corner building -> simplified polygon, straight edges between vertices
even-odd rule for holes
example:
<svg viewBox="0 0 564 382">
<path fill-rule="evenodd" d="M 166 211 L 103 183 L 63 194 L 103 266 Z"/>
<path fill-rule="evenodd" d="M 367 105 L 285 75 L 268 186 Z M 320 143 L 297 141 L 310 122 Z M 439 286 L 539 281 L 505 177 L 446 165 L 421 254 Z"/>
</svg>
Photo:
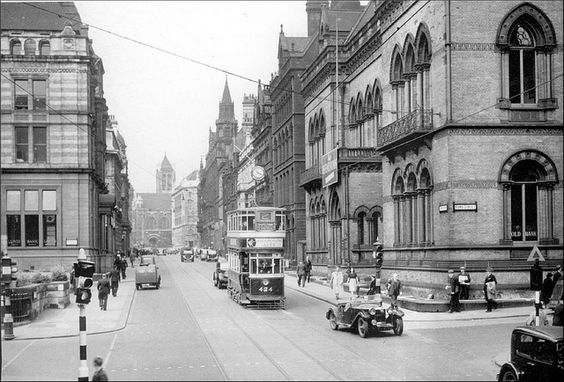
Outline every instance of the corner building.
<svg viewBox="0 0 564 382">
<path fill-rule="evenodd" d="M 382 189 L 383 234 L 380 238 L 385 248 L 383 279 L 398 271 L 409 294 L 426 296 L 430 291 L 443 298 L 447 269 L 466 265 L 474 281 L 470 297 L 481 298 L 481 283 L 488 265 L 492 266 L 504 295 L 527 293 L 529 282 L 529 255 L 536 245 L 546 261 L 542 264 L 546 271 L 562 262 L 563 218 L 562 173 L 563 169 L 562 90 L 562 3 L 547 1 L 494 1 L 483 4 L 478 2 L 386 1 L 370 2 L 347 37 L 341 55 L 344 68 L 339 67 L 343 110 L 339 132 L 344 136 L 372 139 L 382 159 Z M 375 182 L 364 186 L 374 188 Z"/>
</svg>

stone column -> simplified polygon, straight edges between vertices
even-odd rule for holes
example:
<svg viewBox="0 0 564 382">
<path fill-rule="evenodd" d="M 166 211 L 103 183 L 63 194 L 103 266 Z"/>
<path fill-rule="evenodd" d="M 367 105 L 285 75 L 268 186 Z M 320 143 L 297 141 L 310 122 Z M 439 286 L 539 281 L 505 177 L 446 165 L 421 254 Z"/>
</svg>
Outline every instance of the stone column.
<svg viewBox="0 0 564 382">
<path fill-rule="evenodd" d="M 538 190 L 537 195 L 538 195 L 537 206 L 538 225 L 537 228 L 537 239 L 539 242 L 548 240 L 547 233 L 548 233 L 547 214 L 547 194 L 546 185 L 540 184 L 537 189 Z"/>
<path fill-rule="evenodd" d="M 400 240 L 401 225 L 400 214 L 400 201 L 398 196 L 394 194 L 393 198 L 394 212 L 394 246 L 399 246 Z"/>
<path fill-rule="evenodd" d="M 503 194 L 502 198 L 503 202 L 503 241 L 508 243 L 512 241 L 511 232 L 511 184 L 507 183 L 502 185 L 503 189 Z"/>
</svg>

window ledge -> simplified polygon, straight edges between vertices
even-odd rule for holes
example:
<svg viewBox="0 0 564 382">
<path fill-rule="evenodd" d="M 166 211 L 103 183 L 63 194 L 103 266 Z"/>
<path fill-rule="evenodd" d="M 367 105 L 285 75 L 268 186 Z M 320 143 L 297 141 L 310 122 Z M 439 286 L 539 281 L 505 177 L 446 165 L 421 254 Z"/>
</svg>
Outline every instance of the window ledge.
<svg viewBox="0 0 564 382">
<path fill-rule="evenodd" d="M 539 99 L 536 104 L 512 104 L 509 99 L 505 98 L 498 98 L 496 108 L 504 110 L 534 111 L 553 110 L 558 109 L 558 99 L 554 98 Z"/>
</svg>

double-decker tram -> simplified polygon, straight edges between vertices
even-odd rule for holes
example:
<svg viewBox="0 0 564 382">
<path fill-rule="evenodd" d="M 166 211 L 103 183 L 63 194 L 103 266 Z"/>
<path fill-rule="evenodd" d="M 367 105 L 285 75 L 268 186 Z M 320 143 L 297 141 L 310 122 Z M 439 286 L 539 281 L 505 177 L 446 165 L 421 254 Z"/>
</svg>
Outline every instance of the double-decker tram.
<svg viewBox="0 0 564 382">
<path fill-rule="evenodd" d="M 240 304 L 250 308 L 284 308 L 284 264 L 285 214 L 284 209 L 271 207 L 254 207 L 250 208 L 241 208 L 227 213 L 227 232 L 226 241 L 228 260 L 228 279 L 227 290 L 232 299 Z"/>
</svg>

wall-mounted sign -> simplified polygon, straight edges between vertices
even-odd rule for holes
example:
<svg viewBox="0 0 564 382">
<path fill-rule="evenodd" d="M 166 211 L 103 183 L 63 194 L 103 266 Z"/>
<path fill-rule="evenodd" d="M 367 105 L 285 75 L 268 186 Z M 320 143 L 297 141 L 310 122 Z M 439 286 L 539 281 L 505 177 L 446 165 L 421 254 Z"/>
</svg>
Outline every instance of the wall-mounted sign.
<svg viewBox="0 0 564 382">
<path fill-rule="evenodd" d="M 67 246 L 77 246 L 78 244 L 78 240 L 76 239 L 66 239 L 65 244 Z"/>
<path fill-rule="evenodd" d="M 322 179 L 322 187 L 328 187 L 328 186 L 338 182 L 338 148 L 334 148 L 325 154 L 321 156 L 320 161 L 320 167 Z"/>
<path fill-rule="evenodd" d="M 443 205 L 439 205 L 439 213 L 443 213 L 448 212 L 448 205 L 446 204 L 441 204 Z"/>
<path fill-rule="evenodd" d="M 255 239 L 256 241 L 255 246 L 258 247 L 265 247 L 270 248 L 283 247 L 283 239 L 281 238 L 257 238 Z"/>
<path fill-rule="evenodd" d="M 468 211 L 477 212 L 477 202 L 469 203 L 457 203 L 453 202 L 453 210 L 454 212 L 461 211 Z"/>
</svg>

